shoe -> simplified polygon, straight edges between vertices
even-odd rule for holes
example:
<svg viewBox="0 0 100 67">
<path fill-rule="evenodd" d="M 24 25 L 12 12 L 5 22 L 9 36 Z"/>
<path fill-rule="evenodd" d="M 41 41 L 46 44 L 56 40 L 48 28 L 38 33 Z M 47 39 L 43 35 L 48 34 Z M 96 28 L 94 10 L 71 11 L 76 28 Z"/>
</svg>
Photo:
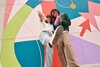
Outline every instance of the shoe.
<svg viewBox="0 0 100 67">
<path fill-rule="evenodd" d="M 52 45 L 56 44 L 58 38 L 63 32 L 63 27 L 62 26 L 58 26 L 54 32 L 54 33 L 51 39 L 51 44 L 54 44 Z"/>
<path fill-rule="evenodd" d="M 49 43 L 48 43 L 50 48 L 54 47 L 52 46 L 54 45 L 52 45 Z"/>
</svg>

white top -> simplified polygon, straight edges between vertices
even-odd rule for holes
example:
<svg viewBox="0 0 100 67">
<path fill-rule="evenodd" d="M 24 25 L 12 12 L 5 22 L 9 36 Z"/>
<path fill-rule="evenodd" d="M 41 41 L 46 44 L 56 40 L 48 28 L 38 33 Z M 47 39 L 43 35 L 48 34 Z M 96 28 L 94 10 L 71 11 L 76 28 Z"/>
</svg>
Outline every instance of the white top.
<svg viewBox="0 0 100 67">
<path fill-rule="evenodd" d="M 52 24 L 47 23 L 43 21 L 42 23 L 43 27 L 43 30 L 41 31 L 47 31 L 52 32 L 54 29 Z"/>
</svg>

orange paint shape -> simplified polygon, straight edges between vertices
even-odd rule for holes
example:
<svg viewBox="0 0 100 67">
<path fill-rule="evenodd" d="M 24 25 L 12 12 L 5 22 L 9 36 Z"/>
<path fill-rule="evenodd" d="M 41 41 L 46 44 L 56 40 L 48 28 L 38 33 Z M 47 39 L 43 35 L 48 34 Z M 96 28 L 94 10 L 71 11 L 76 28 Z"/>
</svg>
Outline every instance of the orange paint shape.
<svg viewBox="0 0 100 67">
<path fill-rule="evenodd" d="M 62 67 L 62 65 L 59 58 L 58 53 L 57 47 L 55 46 L 54 45 L 54 49 L 53 62 L 52 67 Z"/>
<path fill-rule="evenodd" d="M 52 9 L 56 8 L 56 5 L 54 1 L 51 2 L 45 1 L 41 3 L 43 13 L 45 14 L 43 15 L 49 15 Z"/>
</svg>

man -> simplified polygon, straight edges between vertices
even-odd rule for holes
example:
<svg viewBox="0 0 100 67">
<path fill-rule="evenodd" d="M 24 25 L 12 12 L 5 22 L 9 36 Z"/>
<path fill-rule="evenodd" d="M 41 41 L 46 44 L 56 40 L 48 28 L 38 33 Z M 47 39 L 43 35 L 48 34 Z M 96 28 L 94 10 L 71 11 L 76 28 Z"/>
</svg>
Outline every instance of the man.
<svg viewBox="0 0 100 67">
<path fill-rule="evenodd" d="M 56 9 L 52 9 L 51 12 L 51 14 L 54 24 L 53 23 L 54 27 L 55 30 L 58 26 L 62 26 L 64 30 L 63 33 L 57 38 L 56 36 L 55 38 L 52 42 L 53 44 L 57 44 L 58 50 L 58 54 L 61 61 L 63 67 L 67 67 L 69 64 L 69 67 L 80 67 L 77 62 L 76 59 L 72 46 L 70 42 L 69 33 L 68 34 L 69 28 L 69 27 L 71 24 L 71 22 L 67 15 L 68 14 L 64 14 L 60 15 L 60 12 Z M 66 51 L 64 53 L 64 47 Z M 66 59 L 67 56 L 67 61 Z"/>
</svg>

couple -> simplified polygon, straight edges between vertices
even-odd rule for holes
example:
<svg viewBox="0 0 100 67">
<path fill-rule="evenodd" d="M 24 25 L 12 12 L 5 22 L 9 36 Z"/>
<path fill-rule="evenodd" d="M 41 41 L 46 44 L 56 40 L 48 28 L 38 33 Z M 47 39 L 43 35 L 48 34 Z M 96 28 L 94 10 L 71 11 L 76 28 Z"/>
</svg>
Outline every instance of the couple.
<svg viewBox="0 0 100 67">
<path fill-rule="evenodd" d="M 50 15 L 45 16 L 47 17 L 43 16 L 44 15 L 40 12 L 38 12 L 39 17 L 42 24 L 44 28 L 42 32 L 41 32 L 39 37 L 42 44 L 46 45 L 46 60 L 44 66 L 45 67 L 52 67 L 52 63 L 53 51 L 53 45 L 56 45 L 58 50 L 58 55 L 62 64 L 62 67 L 69 67 L 67 66 L 72 67 L 80 67 L 77 62 L 76 59 L 75 55 L 74 54 L 72 46 L 70 42 L 69 33 L 68 35 L 69 27 L 71 24 L 70 20 L 67 15 L 68 14 L 61 14 L 60 16 L 60 12 L 56 9 L 52 9 L 50 13 Z M 67 51 L 64 51 L 65 50 Z"/>
</svg>

